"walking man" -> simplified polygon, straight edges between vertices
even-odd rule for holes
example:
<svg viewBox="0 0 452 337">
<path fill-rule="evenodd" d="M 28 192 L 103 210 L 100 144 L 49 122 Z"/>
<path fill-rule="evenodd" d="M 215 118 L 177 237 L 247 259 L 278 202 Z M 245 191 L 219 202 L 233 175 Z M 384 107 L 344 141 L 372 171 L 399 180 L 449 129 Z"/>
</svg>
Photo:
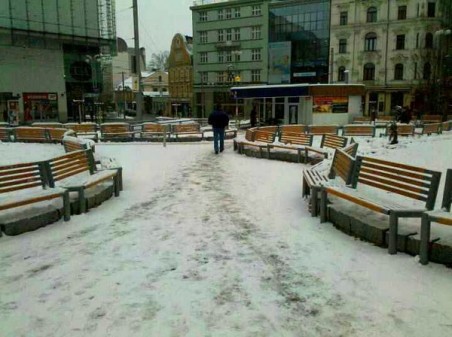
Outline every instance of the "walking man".
<svg viewBox="0 0 452 337">
<path fill-rule="evenodd" d="M 229 124 L 229 118 L 227 114 L 221 109 L 221 104 L 217 103 L 213 112 L 209 115 L 208 122 L 209 125 L 212 125 L 214 137 L 214 146 L 215 154 L 217 154 L 224 151 L 224 141 L 225 129 Z"/>
</svg>

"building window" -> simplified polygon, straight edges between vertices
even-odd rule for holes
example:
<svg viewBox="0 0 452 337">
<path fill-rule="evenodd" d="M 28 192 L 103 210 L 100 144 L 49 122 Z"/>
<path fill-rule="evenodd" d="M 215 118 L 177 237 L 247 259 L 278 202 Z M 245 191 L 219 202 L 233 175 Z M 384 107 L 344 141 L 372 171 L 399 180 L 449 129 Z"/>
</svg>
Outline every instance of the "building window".
<svg viewBox="0 0 452 337">
<path fill-rule="evenodd" d="M 375 65 L 371 63 L 368 63 L 364 65 L 363 74 L 363 79 L 364 81 L 375 80 Z"/>
<path fill-rule="evenodd" d="M 339 53 L 346 53 L 347 51 L 347 39 L 340 39 L 339 42 Z"/>
<path fill-rule="evenodd" d="M 217 14 L 218 20 L 223 20 L 224 18 L 224 16 L 223 9 L 221 9 L 217 11 Z"/>
<path fill-rule="evenodd" d="M 376 46 L 377 38 L 376 34 L 372 32 L 373 33 L 370 33 L 366 34 L 365 39 L 365 51 L 374 51 L 376 50 Z"/>
<path fill-rule="evenodd" d="M 217 82 L 220 83 L 224 83 L 225 81 L 225 77 L 224 72 L 220 71 L 222 72 L 217 72 Z"/>
<path fill-rule="evenodd" d="M 427 16 L 430 17 L 435 17 L 436 5 L 436 3 L 434 2 L 428 2 L 427 11 Z"/>
<path fill-rule="evenodd" d="M 207 63 L 208 61 L 208 56 L 207 52 L 201 52 L 200 55 L 200 63 Z"/>
<path fill-rule="evenodd" d="M 238 7 L 234 9 L 234 17 L 236 18 L 240 18 L 241 16 L 240 8 Z"/>
<path fill-rule="evenodd" d="M 200 79 L 202 84 L 204 84 L 208 82 L 208 72 L 200 72 Z"/>
<path fill-rule="evenodd" d="M 431 33 L 426 33 L 425 40 L 425 48 L 433 48 L 433 34 Z"/>
<path fill-rule="evenodd" d="M 202 31 L 198 34 L 200 34 L 200 44 L 204 44 L 207 43 L 207 33 L 206 31 Z"/>
<path fill-rule="evenodd" d="M 252 16 L 260 16 L 261 14 L 261 6 L 252 6 Z"/>
<path fill-rule="evenodd" d="M 259 26 L 253 26 L 252 28 L 251 35 L 251 39 L 256 40 L 256 39 L 260 39 L 261 37 L 261 27 Z"/>
<path fill-rule="evenodd" d="M 256 82 L 260 82 L 261 80 L 261 70 L 252 70 L 251 73 L 251 81 L 255 83 Z"/>
<path fill-rule="evenodd" d="M 199 13 L 199 21 L 203 22 L 207 21 L 207 12 L 205 11 L 203 11 Z"/>
<path fill-rule="evenodd" d="M 367 22 L 369 23 L 378 21 L 377 20 L 377 11 L 376 7 L 369 7 L 367 11 Z"/>
<path fill-rule="evenodd" d="M 223 51 L 219 51 L 218 54 L 218 62 L 220 63 L 224 63 L 224 53 Z"/>
<path fill-rule="evenodd" d="M 234 50 L 233 52 L 234 56 L 234 60 L 235 62 L 239 62 L 240 60 L 241 51 L 239 50 Z"/>
<path fill-rule="evenodd" d="M 223 42 L 224 40 L 224 32 L 221 28 L 219 31 L 218 29 L 218 42 Z"/>
<path fill-rule="evenodd" d="M 423 73 L 423 79 L 425 80 L 429 80 L 431 76 L 431 64 L 428 62 L 424 64 Z"/>
<path fill-rule="evenodd" d="M 227 8 L 226 10 L 226 14 L 225 15 L 226 19 L 231 19 L 232 17 L 232 10 L 231 8 Z"/>
<path fill-rule="evenodd" d="M 230 50 L 226 51 L 226 62 L 232 62 L 232 54 Z"/>
<path fill-rule="evenodd" d="M 405 49 L 405 35 L 403 34 L 401 35 L 397 35 L 396 38 L 396 48 L 397 50 L 401 50 Z"/>
<path fill-rule="evenodd" d="M 240 41 L 241 37 L 240 30 L 240 28 L 234 28 L 234 40 L 239 41 Z"/>
<path fill-rule="evenodd" d="M 394 75 L 394 79 L 397 80 L 403 80 L 403 75 L 404 69 L 403 64 L 399 64 L 401 63 L 395 65 Z"/>
<path fill-rule="evenodd" d="M 404 20 L 406 19 L 407 11 L 407 6 L 405 5 L 401 5 L 403 6 L 398 6 L 398 20 Z"/>
<path fill-rule="evenodd" d="M 339 66 L 338 73 L 338 82 L 345 82 L 345 68 L 346 67 L 342 66 L 340 68 Z"/>
<path fill-rule="evenodd" d="M 232 29 L 230 28 L 226 30 L 226 39 L 227 41 L 231 41 L 232 39 Z"/>
<path fill-rule="evenodd" d="M 252 49 L 251 57 L 252 61 L 260 61 L 261 59 L 261 49 Z"/>
<path fill-rule="evenodd" d="M 348 23 L 348 12 L 340 12 L 340 25 L 347 25 Z"/>
</svg>

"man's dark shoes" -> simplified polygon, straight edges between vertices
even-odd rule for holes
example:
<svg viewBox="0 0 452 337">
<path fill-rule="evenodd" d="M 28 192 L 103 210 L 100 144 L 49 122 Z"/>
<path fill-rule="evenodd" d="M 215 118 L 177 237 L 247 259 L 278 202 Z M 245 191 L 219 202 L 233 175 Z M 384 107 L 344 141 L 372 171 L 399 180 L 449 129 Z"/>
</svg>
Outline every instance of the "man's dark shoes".
<svg viewBox="0 0 452 337">
<path fill-rule="evenodd" d="M 220 152 L 216 151 L 215 150 L 215 154 L 218 154 Z"/>
<path fill-rule="evenodd" d="M 225 149 L 220 149 L 220 152 L 223 152 L 224 150 Z"/>
</svg>

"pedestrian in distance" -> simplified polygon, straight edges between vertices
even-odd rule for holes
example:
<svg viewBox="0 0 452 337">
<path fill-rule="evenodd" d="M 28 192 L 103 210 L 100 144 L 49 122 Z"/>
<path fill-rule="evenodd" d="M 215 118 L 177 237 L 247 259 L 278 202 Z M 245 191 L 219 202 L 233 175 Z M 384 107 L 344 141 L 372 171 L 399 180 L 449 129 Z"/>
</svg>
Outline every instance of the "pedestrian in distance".
<svg viewBox="0 0 452 337">
<path fill-rule="evenodd" d="M 208 120 L 208 125 L 212 125 L 214 138 L 214 148 L 215 154 L 217 154 L 224 151 L 224 141 L 225 129 L 229 124 L 229 118 L 227 114 L 222 110 L 221 104 L 217 103 L 213 112 L 209 115 Z"/>
<path fill-rule="evenodd" d="M 255 127 L 257 123 L 257 111 L 256 106 L 253 106 L 253 107 L 250 113 L 250 123 L 251 127 Z"/>
</svg>

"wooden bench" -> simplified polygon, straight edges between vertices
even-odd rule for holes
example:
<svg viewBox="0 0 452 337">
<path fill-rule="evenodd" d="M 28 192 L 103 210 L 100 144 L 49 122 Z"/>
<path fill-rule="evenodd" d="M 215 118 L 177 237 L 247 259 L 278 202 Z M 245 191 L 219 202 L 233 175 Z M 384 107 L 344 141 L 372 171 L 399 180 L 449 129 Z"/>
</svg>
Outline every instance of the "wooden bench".
<svg viewBox="0 0 452 337">
<path fill-rule="evenodd" d="M 398 136 L 414 136 L 415 132 L 415 128 L 414 124 L 397 124 L 397 132 Z M 380 137 L 385 136 L 385 137 L 390 135 L 391 131 L 390 130 L 390 126 L 388 125 L 385 129 L 385 133 L 380 134 Z"/>
<path fill-rule="evenodd" d="M 280 134 L 284 132 L 302 133 L 306 133 L 308 128 L 307 127 L 306 125 L 302 124 L 293 124 L 289 125 L 280 125 L 279 128 L 279 132 Z"/>
<path fill-rule="evenodd" d="M 321 141 L 320 148 L 312 147 L 311 146 L 305 147 L 305 160 L 308 161 L 309 153 L 312 152 L 319 154 L 323 156 L 323 158 L 328 158 L 328 152 L 327 148 L 331 149 L 342 148 L 346 146 L 348 140 L 346 137 L 340 136 L 333 134 L 324 134 Z"/>
<path fill-rule="evenodd" d="M 338 133 L 339 127 L 336 125 L 309 125 L 308 128 L 308 133 L 314 135 L 323 135 L 328 134 L 337 135 Z"/>
<path fill-rule="evenodd" d="M 424 124 L 422 127 L 420 132 L 416 132 L 416 134 L 423 135 L 427 134 L 428 136 L 432 134 L 433 133 L 440 134 L 442 125 L 441 123 L 432 123 L 428 124 Z"/>
<path fill-rule="evenodd" d="M 311 196 L 310 201 L 310 206 L 311 214 L 313 217 L 318 215 L 318 198 L 321 187 L 331 184 L 333 179 L 337 176 L 341 178 L 344 185 L 349 185 L 351 182 L 351 176 L 355 162 L 354 157 L 350 156 L 347 152 L 354 152 L 347 148 L 357 148 L 358 144 L 355 143 L 343 149 L 336 149 L 334 155 L 328 176 L 318 170 L 319 166 L 322 162 L 310 168 L 303 170 L 302 189 L 302 196 L 304 197 Z"/>
<path fill-rule="evenodd" d="M 100 125 L 101 137 L 99 138 L 103 141 L 133 141 L 135 133 L 130 130 L 130 125 L 127 123 L 104 123 Z"/>
<path fill-rule="evenodd" d="M 343 127 L 342 136 L 367 136 L 374 137 L 375 135 L 375 126 L 373 125 L 363 125 L 365 124 L 359 125 L 354 124 L 350 124 L 348 125 L 344 125 Z"/>
<path fill-rule="evenodd" d="M 432 115 L 426 114 L 421 116 L 421 121 L 423 124 L 434 123 L 441 123 L 442 121 L 442 115 Z"/>
<path fill-rule="evenodd" d="M 55 143 L 62 143 L 63 138 L 67 135 L 75 135 L 74 131 L 66 129 L 67 128 L 47 128 L 46 130 L 47 132 L 49 141 Z"/>
<path fill-rule="evenodd" d="M 243 154 L 246 146 L 254 147 L 259 149 L 261 159 L 263 156 L 263 149 L 267 149 L 267 145 L 273 143 L 275 139 L 275 134 L 276 133 L 259 130 L 255 130 L 253 134 L 253 141 L 243 141 L 238 143 L 238 153 Z"/>
<path fill-rule="evenodd" d="M 370 124 L 371 122 L 371 118 L 367 116 L 356 116 L 354 117 L 353 118 L 353 124 Z"/>
<path fill-rule="evenodd" d="M 301 153 L 304 152 L 306 146 L 312 146 L 313 137 L 312 135 L 299 132 L 282 131 L 279 138 L 279 142 L 284 144 L 268 144 L 267 147 L 269 158 L 270 156 L 270 150 L 274 148 L 278 148 L 291 151 L 297 151 L 298 155 L 298 162 L 301 163 Z"/>
<path fill-rule="evenodd" d="M 441 125 L 441 129 L 442 133 L 444 131 L 450 131 L 452 128 L 452 120 L 450 120 L 443 122 Z"/>
<path fill-rule="evenodd" d="M 0 127 L 0 141 L 5 142 L 10 142 L 11 140 L 12 129 L 7 127 Z"/>
<path fill-rule="evenodd" d="M 50 200 L 62 198 L 63 202 L 63 214 L 65 222 L 70 220 L 70 207 L 69 194 L 67 190 L 59 188 L 48 188 L 47 183 L 47 178 L 44 161 L 35 163 L 23 163 L 14 165 L 0 166 L 0 211 Z"/>
<path fill-rule="evenodd" d="M 172 129 L 171 131 L 172 135 L 174 135 L 176 139 L 176 141 L 180 140 L 179 136 L 193 136 L 190 138 L 195 138 L 201 140 L 203 139 L 203 133 L 200 129 L 200 125 L 197 123 L 192 123 L 188 124 L 180 124 L 172 125 Z"/>
<path fill-rule="evenodd" d="M 48 178 L 49 185 L 52 187 L 61 187 L 66 189 L 71 192 L 77 192 L 80 213 L 87 212 L 87 204 L 85 196 L 85 191 L 89 188 L 98 185 L 103 182 L 108 181 L 113 181 L 114 193 L 116 197 L 120 194 L 120 178 L 118 170 L 108 170 L 96 171 L 94 160 L 91 150 L 77 151 L 68 153 L 45 162 Z"/>
<path fill-rule="evenodd" d="M 67 123 L 64 125 L 67 129 L 71 129 L 72 130 L 76 133 L 78 137 L 84 138 L 88 138 L 93 140 L 97 143 L 99 139 L 97 129 L 97 124 L 88 122 L 86 123 Z"/>
<path fill-rule="evenodd" d="M 30 125 L 34 127 L 39 127 L 48 129 L 55 128 L 62 128 L 65 126 L 61 123 L 57 122 L 35 122 Z"/>
<path fill-rule="evenodd" d="M 327 198 L 329 194 L 382 214 L 389 215 L 389 237 L 388 250 L 390 254 L 397 254 L 398 218 L 420 218 L 424 212 L 433 208 L 435 203 L 441 173 L 414 166 L 368 157 L 358 156 L 356 162 L 351 182 L 352 188 L 346 187 L 342 188 L 326 186 L 322 188 L 320 214 L 322 223 L 327 221 Z M 357 183 L 367 186 L 367 192 L 362 192 Z M 377 192 L 385 192 L 379 196 Z"/>
<path fill-rule="evenodd" d="M 452 215 L 451 211 L 452 197 L 452 169 L 448 169 L 446 175 L 446 181 L 445 181 L 443 197 L 441 206 L 441 210 L 437 211 L 433 211 L 424 213 L 422 217 L 421 227 L 420 244 L 420 252 L 419 252 L 421 264 L 428 264 L 429 256 L 430 231 L 431 227 L 431 222 L 433 222 L 445 225 L 452 226 Z"/>
<path fill-rule="evenodd" d="M 164 137 L 165 139 L 169 133 L 169 126 L 167 125 L 155 123 L 144 123 L 141 125 L 142 129 L 140 133 L 140 138 L 146 140 L 157 140 L 161 139 L 163 141 Z"/>
<path fill-rule="evenodd" d="M 375 122 L 376 126 L 378 123 L 379 125 L 383 124 L 387 124 L 393 121 L 395 121 L 395 116 L 391 115 L 381 115 L 377 117 L 376 116 Z"/>
<path fill-rule="evenodd" d="M 29 127 L 21 126 L 23 127 L 18 127 L 14 128 L 13 132 L 14 136 L 14 141 L 17 142 L 50 142 L 47 131 L 45 128 L 35 127 Z"/>
<path fill-rule="evenodd" d="M 91 149 L 93 153 L 94 151 L 93 147 L 88 145 L 87 140 L 86 140 L 82 138 L 70 137 L 66 136 L 68 137 L 64 137 L 62 142 L 63 144 L 64 149 L 66 153 L 77 151 L 81 151 Z"/>
</svg>

